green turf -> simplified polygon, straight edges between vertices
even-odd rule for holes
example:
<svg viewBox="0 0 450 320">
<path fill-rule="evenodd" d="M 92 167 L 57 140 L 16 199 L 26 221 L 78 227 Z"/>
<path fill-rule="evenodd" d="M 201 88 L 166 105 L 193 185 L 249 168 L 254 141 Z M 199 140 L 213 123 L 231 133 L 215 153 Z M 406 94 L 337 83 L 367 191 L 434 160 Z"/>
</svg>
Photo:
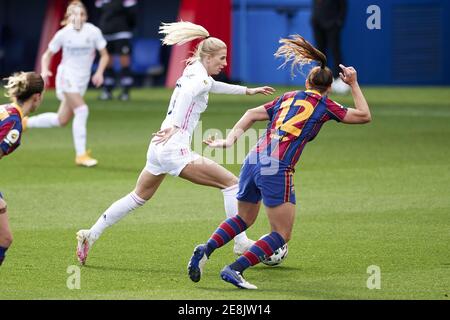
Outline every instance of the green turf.
<svg viewBox="0 0 450 320">
<path fill-rule="evenodd" d="M 450 88 L 365 88 L 374 121 L 367 126 L 347 126 L 335 123 L 326 124 L 318 138 L 307 146 L 296 171 L 297 218 L 287 260 L 279 267 L 256 266 L 246 272 L 246 278 L 260 288 L 256 291 L 238 290 L 220 280 L 219 270 L 234 259 L 230 244 L 213 254 L 201 282 L 194 284 L 187 277 L 186 266 L 194 245 L 205 241 L 224 217 L 221 191 L 169 177 L 149 203 L 107 231 L 92 249 L 87 265 L 81 269 L 81 290 L 69 290 L 66 285 L 69 266 L 77 264 L 75 256 L 75 233 L 78 229 L 90 227 L 110 204 L 131 190 L 145 162 L 149 139 L 163 119 L 171 91 L 163 89 L 134 90 L 131 103 L 96 101 L 97 92 L 88 92 L 87 99 L 90 106 L 89 145 L 101 164 L 95 169 L 75 168 L 70 126 L 62 129 L 36 129 L 26 132 L 21 149 L 0 161 L 0 189 L 6 197 L 15 240 L 0 271 L 0 299 L 325 299 L 447 299 L 450 292 L 450 101 Z M 216 128 L 224 130 L 233 126 L 245 109 L 269 100 L 265 97 L 252 97 L 211 95 L 209 107 L 203 118 L 203 129 Z M 368 278 L 367 268 L 372 265 L 381 267 L 381 289 L 370 290 L 365 286 Z M 248 232 L 250 237 L 257 238 L 270 230 L 263 210 L 257 222 Z M 53 92 L 48 92 L 40 112 L 56 111 L 57 103 Z M 227 168 L 238 175 L 240 164 L 226 164 Z M 338 99 L 345 104 L 351 103 L 351 96 Z M 277 88 L 281 93 L 288 88 Z"/>
</svg>

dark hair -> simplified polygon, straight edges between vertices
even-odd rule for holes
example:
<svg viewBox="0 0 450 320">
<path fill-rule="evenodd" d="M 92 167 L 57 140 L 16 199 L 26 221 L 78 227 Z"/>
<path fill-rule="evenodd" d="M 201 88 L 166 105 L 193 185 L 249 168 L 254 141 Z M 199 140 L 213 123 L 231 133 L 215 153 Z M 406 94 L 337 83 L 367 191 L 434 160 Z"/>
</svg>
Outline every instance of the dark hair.
<svg viewBox="0 0 450 320">
<path fill-rule="evenodd" d="M 327 61 L 326 56 L 320 51 L 313 46 L 300 35 L 291 35 L 290 38 L 283 38 L 279 41 L 282 45 L 280 46 L 275 54 L 276 57 L 283 57 L 286 61 L 281 65 L 284 66 L 292 61 L 291 70 L 293 76 L 296 68 L 301 68 L 303 65 L 311 63 L 313 61 L 317 62 L 319 65 L 311 70 L 307 77 L 309 84 L 310 82 L 311 87 L 321 92 L 325 92 L 331 85 L 333 81 L 333 75 L 330 69 L 326 67 Z"/>
<path fill-rule="evenodd" d="M 13 98 L 20 102 L 24 102 L 28 100 L 32 95 L 38 93 L 42 93 L 44 89 L 44 81 L 42 77 L 38 74 L 34 72 L 20 72 L 16 73 L 9 77 L 4 79 L 8 82 L 5 86 L 6 91 L 5 96 L 11 98 Z"/>
</svg>

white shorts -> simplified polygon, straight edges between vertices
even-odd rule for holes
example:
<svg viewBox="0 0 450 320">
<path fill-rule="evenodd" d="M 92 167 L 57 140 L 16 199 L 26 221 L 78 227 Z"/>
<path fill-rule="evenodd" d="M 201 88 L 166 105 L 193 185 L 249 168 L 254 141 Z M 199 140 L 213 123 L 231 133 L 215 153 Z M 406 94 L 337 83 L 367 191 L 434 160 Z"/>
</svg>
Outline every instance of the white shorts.
<svg viewBox="0 0 450 320">
<path fill-rule="evenodd" d="M 200 158 L 200 155 L 192 151 L 188 145 L 169 141 L 166 145 L 151 143 L 150 144 L 147 155 L 147 162 L 145 168 L 147 171 L 154 175 L 169 174 L 173 176 L 179 176 L 180 174 L 187 164 Z"/>
<path fill-rule="evenodd" d="M 82 96 L 84 96 L 86 92 L 90 79 L 90 75 L 86 76 L 81 76 L 74 74 L 68 70 L 60 66 L 57 73 L 56 78 L 55 84 L 57 97 L 60 101 L 64 99 L 64 93 L 78 93 Z"/>
</svg>

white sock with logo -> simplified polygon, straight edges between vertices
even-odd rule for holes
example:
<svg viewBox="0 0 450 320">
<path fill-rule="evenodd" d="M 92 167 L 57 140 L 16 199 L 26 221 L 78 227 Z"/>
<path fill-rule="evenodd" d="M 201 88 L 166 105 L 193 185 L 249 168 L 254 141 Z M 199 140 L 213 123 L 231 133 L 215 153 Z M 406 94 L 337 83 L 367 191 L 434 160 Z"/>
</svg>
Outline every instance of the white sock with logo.
<svg viewBox="0 0 450 320">
<path fill-rule="evenodd" d="M 123 218 L 132 211 L 144 205 L 146 201 L 138 196 L 134 191 L 114 203 L 101 215 L 96 223 L 91 227 L 90 232 L 92 239 L 97 240 L 101 235 L 105 229 L 113 225 Z"/>
</svg>

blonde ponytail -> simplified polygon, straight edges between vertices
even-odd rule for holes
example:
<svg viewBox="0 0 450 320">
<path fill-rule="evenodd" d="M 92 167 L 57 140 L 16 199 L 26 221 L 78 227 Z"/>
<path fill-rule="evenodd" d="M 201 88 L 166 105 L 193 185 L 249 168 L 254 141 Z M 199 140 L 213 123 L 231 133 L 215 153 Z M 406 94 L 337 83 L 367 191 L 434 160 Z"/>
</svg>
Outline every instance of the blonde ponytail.
<svg viewBox="0 0 450 320">
<path fill-rule="evenodd" d="M 181 45 L 188 42 L 201 38 L 205 39 L 210 36 L 208 31 L 203 27 L 199 25 L 194 24 L 190 22 L 180 21 L 181 22 L 169 23 L 162 23 L 159 29 L 159 33 L 165 35 L 162 41 L 164 45 Z"/>
<path fill-rule="evenodd" d="M 203 27 L 187 21 L 179 21 L 181 22 L 169 23 L 162 23 L 159 29 L 159 33 L 164 35 L 162 41 L 163 45 L 181 45 L 197 39 L 203 39 L 196 48 L 192 56 L 187 61 L 188 64 L 202 58 L 207 55 L 214 55 L 217 51 L 227 48 L 226 44 L 220 39 L 210 36 L 209 32 Z"/>
<path fill-rule="evenodd" d="M 41 76 L 34 72 L 20 72 L 16 73 L 9 77 L 4 79 L 7 83 L 4 87 L 6 90 L 5 96 L 13 100 L 17 100 L 23 102 L 30 98 L 33 94 L 38 93 L 42 93 L 44 89 L 44 82 Z"/>
<path fill-rule="evenodd" d="M 7 83 L 4 87 L 6 90 L 5 96 L 9 98 L 11 98 L 19 96 L 23 94 L 27 89 L 27 74 L 24 72 L 19 72 L 21 73 L 16 73 L 9 77 L 4 79 L 8 82 Z"/>
</svg>

